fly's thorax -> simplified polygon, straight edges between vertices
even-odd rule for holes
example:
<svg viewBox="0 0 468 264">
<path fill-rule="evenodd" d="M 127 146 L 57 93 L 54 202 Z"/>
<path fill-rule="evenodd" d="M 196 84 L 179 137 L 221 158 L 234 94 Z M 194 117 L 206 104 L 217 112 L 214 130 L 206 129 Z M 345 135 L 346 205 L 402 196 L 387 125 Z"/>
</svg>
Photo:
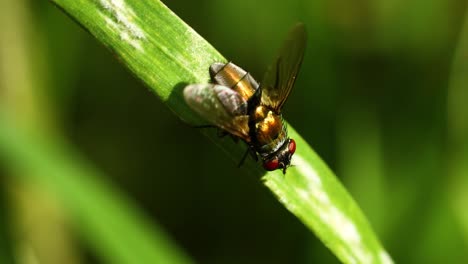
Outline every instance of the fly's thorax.
<svg viewBox="0 0 468 264">
<path fill-rule="evenodd" d="M 284 128 L 282 117 L 274 112 L 266 106 L 260 105 L 251 113 L 250 118 L 249 126 L 251 131 L 250 134 L 253 143 L 257 151 L 262 157 L 267 156 L 279 149 L 284 143 L 287 139 L 287 135 L 285 127 Z"/>
</svg>

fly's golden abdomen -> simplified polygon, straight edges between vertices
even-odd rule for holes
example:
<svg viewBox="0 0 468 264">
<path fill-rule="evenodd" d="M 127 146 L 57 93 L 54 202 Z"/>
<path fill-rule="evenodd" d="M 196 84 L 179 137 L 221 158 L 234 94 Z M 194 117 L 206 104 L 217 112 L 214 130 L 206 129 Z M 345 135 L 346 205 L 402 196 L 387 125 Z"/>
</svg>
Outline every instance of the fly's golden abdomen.
<svg viewBox="0 0 468 264">
<path fill-rule="evenodd" d="M 225 64 L 221 63 L 214 63 L 210 68 L 210 73 L 213 79 L 219 84 L 223 85 L 232 89 L 238 93 L 243 99 L 247 101 L 254 93 L 258 87 L 258 83 L 256 81 L 250 74 L 231 62 Z"/>
</svg>

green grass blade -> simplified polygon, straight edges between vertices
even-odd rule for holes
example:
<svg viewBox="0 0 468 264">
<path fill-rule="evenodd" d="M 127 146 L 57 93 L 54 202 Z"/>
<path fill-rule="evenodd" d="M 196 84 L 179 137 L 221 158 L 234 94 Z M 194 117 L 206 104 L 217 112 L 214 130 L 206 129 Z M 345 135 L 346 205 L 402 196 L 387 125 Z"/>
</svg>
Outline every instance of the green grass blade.
<svg viewBox="0 0 468 264">
<path fill-rule="evenodd" d="M 9 118 L 4 110 L 0 115 L 0 157 L 13 167 L 22 172 L 17 175 L 24 176 L 26 180 L 36 182 L 46 187 L 62 202 L 64 206 L 71 214 L 73 222 L 87 242 L 95 249 L 97 254 L 108 263 L 179 263 L 183 264 L 192 262 L 170 240 L 164 232 L 142 214 L 133 203 L 114 187 L 112 183 L 105 181 L 103 176 L 76 153 L 72 149 L 68 144 L 55 137 L 51 138 L 40 137 L 36 134 L 28 133 Z"/>
<path fill-rule="evenodd" d="M 465 240 L 468 241 L 468 213 L 466 209 L 466 205 L 468 201 L 468 161 L 468 103 L 468 89 L 468 58 L 468 8 L 465 14 L 465 20 L 461 30 L 458 46 L 455 55 L 453 63 L 448 98 L 448 118 L 449 124 L 450 160 L 449 167 L 452 178 L 451 191 L 452 200 L 456 215 L 461 225 Z"/>
<path fill-rule="evenodd" d="M 123 0 L 52 0 L 61 8 L 106 46 L 110 48 L 131 71 L 148 85 L 180 118 L 195 123 L 202 123 L 185 104 L 182 95 L 183 87 L 189 83 L 205 83 L 209 81 L 208 67 L 214 61 L 226 61 L 216 50 L 159 1 Z M 357 205 L 327 166 L 298 134 L 289 126 L 290 136 L 296 140 L 298 148 L 292 162 L 296 166 L 289 169 L 286 177 L 280 172 L 267 173 L 262 179 L 283 204 L 320 238 L 343 263 L 393 263 L 380 244 L 368 222 Z M 240 153 L 239 147 L 229 143 L 222 143 L 212 136 L 212 140 L 230 155 L 236 155 Z M 248 161 L 246 168 L 250 171 L 260 175 L 264 174 L 257 164 Z"/>
</svg>

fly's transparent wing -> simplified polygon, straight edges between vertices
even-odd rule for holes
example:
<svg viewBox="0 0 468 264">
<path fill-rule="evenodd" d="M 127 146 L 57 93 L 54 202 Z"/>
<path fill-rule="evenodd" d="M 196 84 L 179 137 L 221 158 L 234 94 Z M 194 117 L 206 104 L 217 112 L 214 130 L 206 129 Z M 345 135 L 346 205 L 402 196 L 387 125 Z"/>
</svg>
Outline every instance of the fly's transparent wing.
<svg viewBox="0 0 468 264">
<path fill-rule="evenodd" d="M 252 96 L 259 85 L 257 81 L 247 72 L 238 66 L 231 62 L 225 63 L 215 62 L 210 67 L 210 74 L 212 79 L 214 83 L 228 87 L 234 90 L 239 94 L 246 100 L 247 100 Z"/>
<path fill-rule="evenodd" d="M 270 107 L 275 110 L 275 112 L 279 114 L 282 107 L 289 95 L 294 84 L 302 62 L 307 40 L 306 32 L 304 24 L 299 23 L 291 29 L 285 42 L 282 47 L 278 56 L 274 64 L 270 66 L 269 70 L 267 71 L 261 84 L 262 94 L 261 103 Z"/>
<path fill-rule="evenodd" d="M 249 133 L 247 109 L 247 102 L 238 93 L 226 86 L 211 84 L 193 84 L 184 88 L 184 98 L 188 105 L 202 117 L 212 124 L 230 133 L 247 141 L 249 141 Z"/>
</svg>

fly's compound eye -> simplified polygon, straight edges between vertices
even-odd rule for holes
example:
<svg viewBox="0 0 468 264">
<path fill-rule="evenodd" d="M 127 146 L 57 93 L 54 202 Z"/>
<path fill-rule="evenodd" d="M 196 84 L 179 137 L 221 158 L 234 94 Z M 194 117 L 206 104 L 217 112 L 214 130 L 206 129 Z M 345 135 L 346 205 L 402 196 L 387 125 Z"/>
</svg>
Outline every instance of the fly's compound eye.
<svg viewBox="0 0 468 264">
<path fill-rule="evenodd" d="M 271 171 L 275 170 L 279 168 L 279 162 L 277 158 L 274 158 L 274 159 L 266 161 L 263 165 L 266 170 Z"/>
<path fill-rule="evenodd" d="M 288 146 L 288 149 L 291 155 L 294 154 L 294 153 L 296 149 L 296 144 L 294 140 L 292 139 L 291 138 Z"/>
</svg>

